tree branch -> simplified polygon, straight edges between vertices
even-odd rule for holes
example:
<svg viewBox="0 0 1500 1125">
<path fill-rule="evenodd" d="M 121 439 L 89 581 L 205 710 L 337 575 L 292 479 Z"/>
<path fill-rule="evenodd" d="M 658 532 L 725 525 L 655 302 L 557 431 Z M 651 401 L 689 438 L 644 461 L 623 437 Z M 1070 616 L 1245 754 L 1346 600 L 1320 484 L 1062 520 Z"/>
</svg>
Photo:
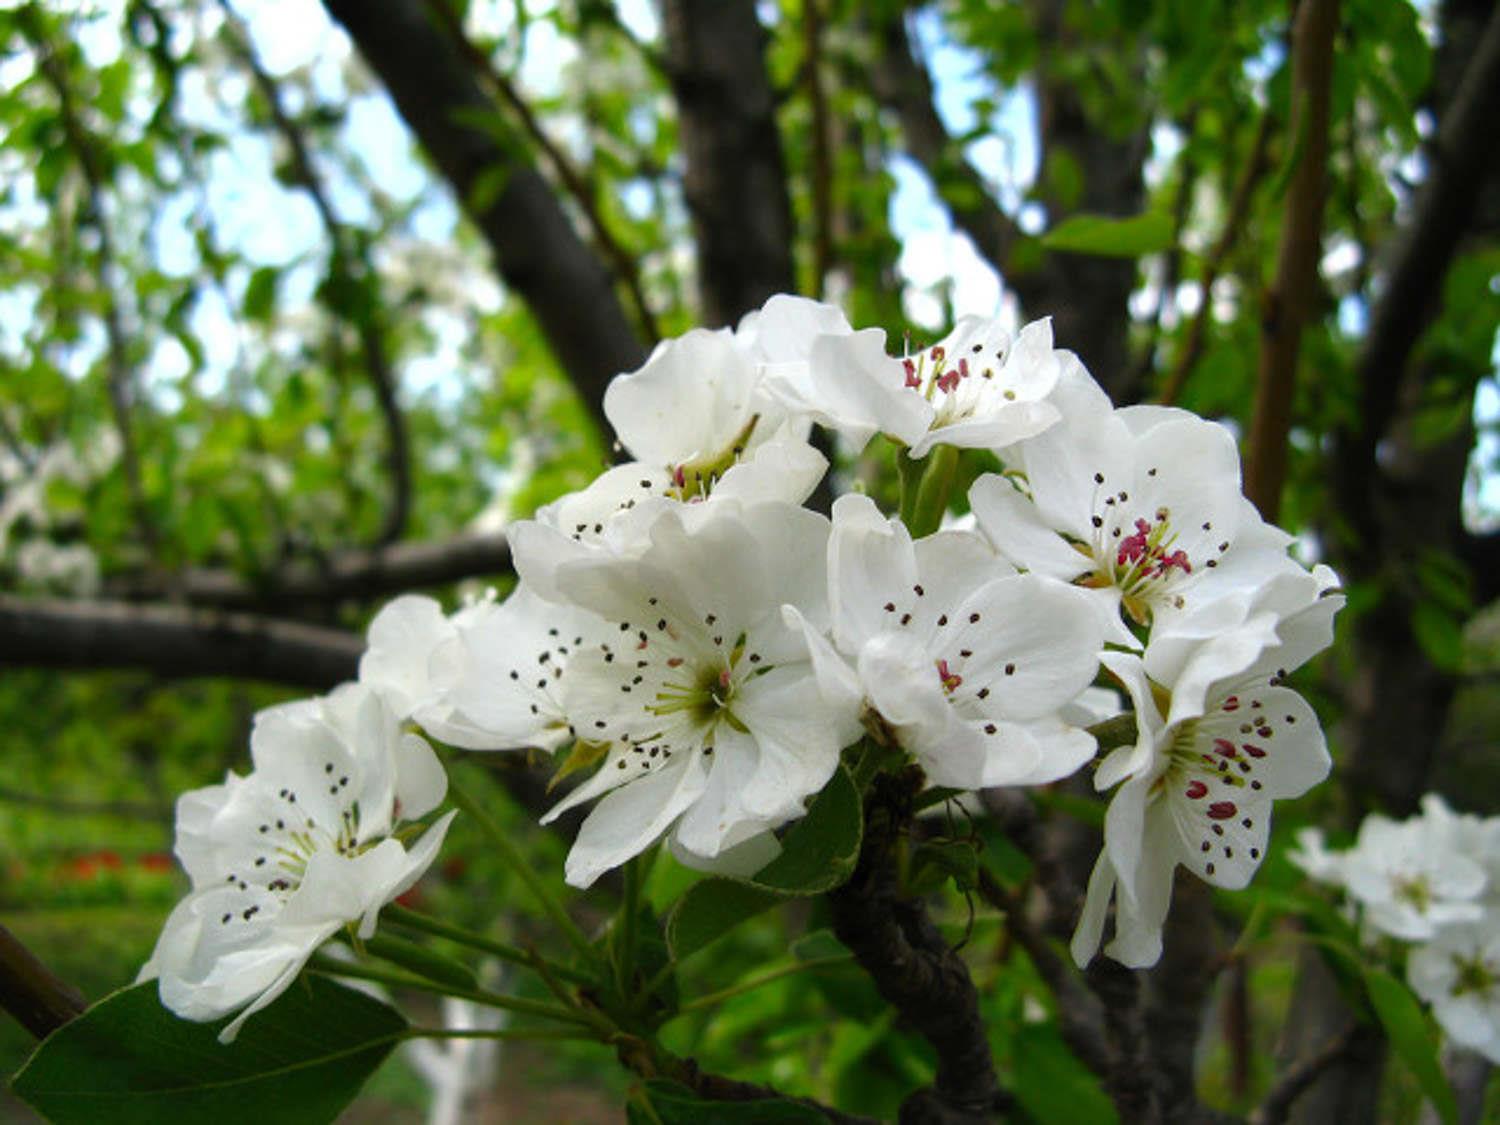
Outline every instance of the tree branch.
<svg viewBox="0 0 1500 1125">
<path fill-rule="evenodd" d="M 497 138 L 488 124 L 496 120 L 497 106 L 483 93 L 461 46 L 435 24 L 423 0 L 390 0 L 376 5 L 363 0 L 324 0 L 326 8 L 351 36 L 364 58 L 388 89 L 400 113 L 455 192 L 459 202 L 489 244 L 504 282 L 525 300 L 555 355 L 601 428 L 607 427 L 602 408 L 603 393 L 611 377 L 639 366 L 645 355 L 615 294 L 610 275 L 579 238 L 545 180 Z M 499 191 L 488 190 L 500 176 Z"/>
<path fill-rule="evenodd" d="M 87 1006 L 86 1000 L 77 989 L 58 978 L 7 929 L 0 924 L 0 1007 L 18 1021 L 26 1030 L 40 1040 L 82 1013 Z"/>
<path fill-rule="evenodd" d="M 502 534 L 481 534 L 428 543 L 402 543 L 370 549 L 350 549 L 313 562 L 290 563 L 262 575 L 248 577 L 226 568 L 190 568 L 165 577 L 153 575 L 111 579 L 105 583 L 107 596 L 132 601 L 178 600 L 197 606 L 280 613 L 347 600 L 366 601 L 415 589 L 440 586 L 472 578 L 505 575 L 512 570 L 509 544 Z"/>
<path fill-rule="evenodd" d="M 804 0 L 802 16 L 805 74 L 812 125 L 808 157 L 812 190 L 813 256 L 812 293 L 821 296 L 834 260 L 833 229 L 833 141 L 822 55 L 822 27 L 821 0 Z"/>
<path fill-rule="evenodd" d="M 703 323 L 710 325 L 731 324 L 775 294 L 796 291 L 792 251 L 794 234 L 773 92 L 764 66 L 764 35 L 753 0 L 663 0 L 662 22 L 679 121 L 680 142 L 685 164 L 683 188 L 695 235 Z"/>
<path fill-rule="evenodd" d="M 68 601 L 0 595 L 0 666 L 84 669 L 120 668 L 144 670 L 168 678 L 236 677 L 324 690 L 355 677 L 365 641 L 358 634 L 266 618 L 165 606 L 151 606 L 102 601 Z"/>
<path fill-rule="evenodd" d="M 135 376 L 130 362 L 118 298 L 113 285 L 116 266 L 114 243 L 104 209 L 106 175 L 95 140 L 82 121 L 66 70 L 51 41 L 37 5 L 30 3 L 17 14 L 38 55 L 40 71 L 58 98 L 58 110 L 64 132 L 82 170 L 88 202 L 87 215 L 97 234 L 97 282 L 100 294 L 106 347 L 108 395 L 112 416 L 121 444 L 121 463 L 125 475 L 132 513 L 143 542 L 154 556 L 160 540 L 147 503 L 131 415 L 136 395 Z"/>
<path fill-rule="evenodd" d="M 1329 108 L 1335 36 L 1338 28 L 1338 0 L 1300 0 L 1293 34 L 1291 136 L 1296 167 L 1287 194 L 1275 279 L 1263 299 L 1260 358 L 1255 405 L 1248 438 L 1245 492 L 1269 523 L 1277 519 L 1285 475 L 1301 333 L 1315 295 L 1321 251 L 1322 218 L 1327 190 L 1327 165 L 1329 146 Z"/>
<path fill-rule="evenodd" d="M 377 540 L 381 544 L 397 541 L 404 534 L 409 518 L 413 486 L 409 440 L 405 419 L 397 399 L 397 379 L 386 350 L 383 320 L 386 306 L 379 289 L 378 277 L 367 254 L 350 252 L 347 230 L 334 212 L 300 130 L 286 113 L 277 84 L 259 64 L 246 34 L 228 0 L 218 0 L 226 18 L 226 36 L 235 54 L 249 71 L 269 109 L 273 123 L 287 145 L 295 180 L 308 192 L 330 240 L 330 274 L 342 291 L 341 298 L 330 302 L 336 314 L 353 324 L 387 434 L 387 468 L 392 492 Z M 348 302 L 361 284 L 369 286 L 369 306 L 353 316 L 347 310 Z M 358 257 L 358 273 L 353 262 Z"/>
<path fill-rule="evenodd" d="M 1328 1040 L 1319 1048 L 1301 1059 L 1284 1071 L 1250 1118 L 1250 1125 L 1278 1125 L 1285 1121 L 1295 1100 L 1304 1092 L 1327 1070 L 1345 1059 L 1360 1043 L 1361 1035 L 1369 1033 L 1358 1024 L 1351 1024 Z"/>
<path fill-rule="evenodd" d="M 921 777 L 878 775 L 866 801 L 866 826 L 857 867 L 848 882 L 828 895 L 835 934 L 870 975 L 882 997 L 894 1006 L 904 1021 L 931 1043 L 938 1057 L 933 1085 L 910 1094 L 901 1107 L 901 1125 L 962 1125 L 989 1122 L 1009 1101 L 999 1086 L 974 984 L 964 960 L 943 940 L 921 901 L 902 898 L 899 892 L 892 848 L 911 823 L 911 801 Z"/>
<path fill-rule="evenodd" d="M 1184 341 L 1175 356 L 1159 400 L 1164 405 L 1172 405 L 1177 402 L 1203 350 L 1207 323 L 1212 313 L 1212 291 L 1230 254 L 1245 226 L 1254 189 L 1268 167 L 1267 152 L 1271 129 L 1271 113 L 1262 112 L 1246 161 L 1235 184 L 1222 229 L 1205 262 L 1200 280 L 1201 299 Z"/>
<path fill-rule="evenodd" d="M 1352 424 L 1335 433 L 1334 483 L 1340 512 L 1366 542 L 1375 534 L 1374 498 L 1381 475 L 1374 451 L 1397 411 L 1401 386 L 1413 348 L 1440 302 L 1442 281 L 1475 214 L 1482 189 L 1500 162 L 1500 148 L 1493 143 L 1494 122 L 1500 117 L 1500 8 L 1490 15 L 1456 92 L 1443 116 L 1429 154 L 1429 172 L 1415 199 L 1411 218 L 1392 243 L 1382 271 L 1383 284 L 1354 368 L 1361 399 Z"/>
<path fill-rule="evenodd" d="M 428 9 L 460 47 L 475 73 L 483 77 L 515 115 L 530 138 L 546 159 L 558 181 L 580 209 L 600 249 L 608 259 L 616 275 L 625 286 L 635 310 L 638 324 L 649 346 L 660 341 L 660 331 L 643 289 L 636 259 L 613 235 L 596 205 L 593 192 L 567 156 L 551 139 L 516 87 L 494 65 L 491 57 L 465 36 L 458 14 L 447 0 L 426 0 Z"/>
</svg>

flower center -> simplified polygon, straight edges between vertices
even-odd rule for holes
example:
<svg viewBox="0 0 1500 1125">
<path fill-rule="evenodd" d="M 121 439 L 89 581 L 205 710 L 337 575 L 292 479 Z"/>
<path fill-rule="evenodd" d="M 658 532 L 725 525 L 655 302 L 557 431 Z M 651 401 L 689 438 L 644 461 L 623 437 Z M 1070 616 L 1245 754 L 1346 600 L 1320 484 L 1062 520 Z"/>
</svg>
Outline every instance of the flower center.
<svg viewBox="0 0 1500 1125">
<path fill-rule="evenodd" d="M 752 416 L 726 447 L 715 455 L 669 467 L 671 481 L 666 494 L 677 501 L 690 502 L 705 499 L 719 479 L 743 457 L 761 417 L 757 414 Z"/>
<path fill-rule="evenodd" d="M 1393 881 L 1393 897 L 1399 902 L 1410 907 L 1418 913 L 1426 915 L 1434 900 L 1432 890 L 1426 878 L 1420 875 L 1413 876 L 1396 876 Z"/>
<path fill-rule="evenodd" d="M 1456 978 L 1450 993 L 1455 997 L 1469 994 L 1487 995 L 1494 986 L 1497 979 L 1489 964 L 1482 957 L 1466 958 L 1454 953 L 1453 961 Z"/>
</svg>

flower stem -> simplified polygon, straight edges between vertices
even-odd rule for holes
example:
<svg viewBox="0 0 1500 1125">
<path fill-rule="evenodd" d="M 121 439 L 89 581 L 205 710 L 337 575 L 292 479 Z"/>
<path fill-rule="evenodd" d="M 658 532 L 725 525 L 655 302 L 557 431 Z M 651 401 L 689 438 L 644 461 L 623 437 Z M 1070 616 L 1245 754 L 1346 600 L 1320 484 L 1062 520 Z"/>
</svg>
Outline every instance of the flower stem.
<svg viewBox="0 0 1500 1125">
<path fill-rule="evenodd" d="M 731 998 L 756 989 L 782 978 L 806 971 L 853 963 L 853 955 L 841 954 L 799 962 L 767 972 L 759 976 L 724 989 L 698 997 L 682 1005 L 675 1016 L 711 1007 Z"/>
<path fill-rule="evenodd" d="M 518 1028 L 484 1029 L 430 1028 L 417 1027 L 407 1029 L 399 1035 L 403 1039 L 471 1039 L 512 1040 L 597 1040 L 597 1036 L 590 1032 L 568 1028 Z"/>
<path fill-rule="evenodd" d="M 537 954 L 475 932 L 443 922 L 395 904 L 384 907 L 381 918 L 404 928 L 444 938 L 494 956 L 501 960 L 532 969 L 542 960 Z M 590 979 L 583 974 L 548 961 L 547 967 L 557 976 L 575 983 L 588 983 Z"/>
<path fill-rule="evenodd" d="M 567 939 L 586 960 L 592 961 L 598 958 L 598 953 L 587 937 L 567 913 L 560 902 L 531 867 L 511 840 L 477 804 L 462 790 L 450 782 L 448 794 L 454 804 L 474 821 L 500 853 L 505 862 L 515 871 L 554 923 Z"/>
<path fill-rule="evenodd" d="M 639 856 L 630 858 L 623 866 L 623 892 L 620 908 L 620 929 L 616 946 L 616 977 L 621 995 L 628 998 L 637 940 L 637 921 L 642 879 Z"/>
<path fill-rule="evenodd" d="M 1098 751 L 1103 752 L 1124 745 L 1133 744 L 1138 736 L 1136 718 L 1133 713 L 1125 713 L 1096 723 L 1086 729 L 1098 741 Z"/>
<path fill-rule="evenodd" d="M 932 450 L 926 459 L 926 467 L 921 478 L 912 510 L 906 522 L 913 539 L 924 537 L 939 529 L 955 482 L 958 463 L 958 449 L 952 446 L 941 444 Z"/>
<path fill-rule="evenodd" d="M 366 980 L 399 988 L 410 988 L 464 999 L 498 1009 L 586 1026 L 589 1022 L 578 1015 L 552 1003 L 508 996 L 483 989 L 470 989 L 449 985 L 412 974 L 341 961 L 319 954 L 310 959 L 309 967 L 326 974 Z"/>
</svg>

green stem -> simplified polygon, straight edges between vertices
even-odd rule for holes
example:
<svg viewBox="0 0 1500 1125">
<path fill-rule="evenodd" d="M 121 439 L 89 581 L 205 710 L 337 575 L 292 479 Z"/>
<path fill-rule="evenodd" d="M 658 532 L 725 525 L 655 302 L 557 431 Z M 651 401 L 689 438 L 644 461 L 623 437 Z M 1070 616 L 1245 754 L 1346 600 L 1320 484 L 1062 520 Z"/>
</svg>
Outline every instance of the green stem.
<svg viewBox="0 0 1500 1125">
<path fill-rule="evenodd" d="M 924 537 L 939 529 L 955 482 L 958 463 L 958 448 L 947 445 L 938 445 L 928 455 L 912 511 L 906 521 L 908 529 L 914 539 Z"/>
<path fill-rule="evenodd" d="M 908 527 L 915 511 L 921 478 L 926 468 L 926 461 L 912 458 L 909 454 L 909 448 L 901 444 L 894 451 L 899 487 L 899 517 Z"/>
<path fill-rule="evenodd" d="M 367 980 L 399 988 L 408 988 L 450 996 L 513 1012 L 587 1026 L 587 1021 L 578 1015 L 554 1004 L 504 995 L 486 990 L 461 988 L 407 973 L 391 971 L 354 963 L 347 963 L 322 955 L 315 955 L 308 964 L 314 970 L 327 974 Z"/>
<path fill-rule="evenodd" d="M 588 977 L 573 970 L 544 960 L 537 954 L 484 935 L 437 920 L 392 903 L 383 909 L 382 919 L 405 928 L 444 938 L 526 968 L 535 969 L 541 961 L 557 976 L 577 984 L 589 983 Z"/>
<path fill-rule="evenodd" d="M 1135 743 L 1138 737 L 1136 718 L 1133 713 L 1125 713 L 1094 724 L 1086 730 L 1097 739 L 1099 752 L 1104 752 L 1121 746 Z"/>
<path fill-rule="evenodd" d="M 616 947 L 616 977 L 621 995 L 628 998 L 630 994 L 631 973 L 634 963 L 637 940 L 637 919 L 642 879 L 639 857 L 633 857 L 623 865 L 623 893 L 620 909 L 621 913 L 619 940 Z"/>
<path fill-rule="evenodd" d="M 796 963 L 764 974 L 725 989 L 698 997 L 682 1005 L 675 1016 L 707 1008 L 785 977 L 822 968 L 853 963 L 853 955 L 841 954 Z"/>
<path fill-rule="evenodd" d="M 399 1035 L 404 1039 L 481 1039 L 504 1040 L 596 1040 L 597 1036 L 590 1032 L 565 1028 L 514 1028 L 492 1029 L 408 1028 Z"/>
<path fill-rule="evenodd" d="M 448 794 L 453 803 L 474 821 L 500 853 L 502 858 L 519 876 L 548 915 L 567 939 L 587 961 L 598 959 L 598 952 L 583 932 L 571 918 L 549 888 L 531 868 L 512 841 L 470 797 L 450 782 Z"/>
</svg>

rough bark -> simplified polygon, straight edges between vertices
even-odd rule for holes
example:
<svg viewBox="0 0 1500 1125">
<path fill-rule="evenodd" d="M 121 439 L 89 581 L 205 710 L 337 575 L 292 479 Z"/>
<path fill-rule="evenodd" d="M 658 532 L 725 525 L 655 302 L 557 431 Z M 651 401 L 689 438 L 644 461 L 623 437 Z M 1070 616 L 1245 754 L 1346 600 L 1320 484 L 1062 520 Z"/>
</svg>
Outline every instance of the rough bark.
<svg viewBox="0 0 1500 1125">
<path fill-rule="evenodd" d="M 319 560 L 284 565 L 261 575 L 248 577 L 228 568 L 193 567 L 175 573 L 116 577 L 105 584 L 107 597 L 132 601 L 171 601 L 206 607 L 283 614 L 314 608 L 325 609 L 345 601 L 367 601 L 419 588 L 440 586 L 468 579 L 505 575 L 513 569 L 507 539 L 499 533 L 467 536 L 433 542 L 396 544 L 378 549 L 354 549 L 336 553 Z"/>
<path fill-rule="evenodd" d="M 148 606 L 114 602 L 29 599 L 0 594 L 0 666 L 82 669 L 120 668 L 147 671 L 167 678 L 234 677 L 325 690 L 354 677 L 365 642 L 356 634 L 273 619 L 168 606 Z"/>
<path fill-rule="evenodd" d="M 676 98 L 684 166 L 683 190 L 694 228 L 702 322 L 710 326 L 732 324 L 772 295 L 797 289 L 792 258 L 793 231 L 785 168 L 775 117 L 775 98 L 763 60 L 765 34 L 758 21 L 753 0 L 663 0 L 662 13 L 670 81 Z"/>
<path fill-rule="evenodd" d="M 399 111 L 490 246 L 504 282 L 525 300 L 559 362 L 601 426 L 603 392 L 613 375 L 636 368 L 645 356 L 615 293 L 609 273 L 578 236 L 545 180 L 515 148 L 503 145 L 479 122 L 498 118 L 497 103 L 485 95 L 461 48 L 442 30 L 420 0 L 388 0 L 376 5 L 360 0 L 324 0 L 328 10 L 349 33 L 362 55 L 390 93 Z M 497 172 L 505 177 L 498 193 L 476 191 Z"/>
</svg>

